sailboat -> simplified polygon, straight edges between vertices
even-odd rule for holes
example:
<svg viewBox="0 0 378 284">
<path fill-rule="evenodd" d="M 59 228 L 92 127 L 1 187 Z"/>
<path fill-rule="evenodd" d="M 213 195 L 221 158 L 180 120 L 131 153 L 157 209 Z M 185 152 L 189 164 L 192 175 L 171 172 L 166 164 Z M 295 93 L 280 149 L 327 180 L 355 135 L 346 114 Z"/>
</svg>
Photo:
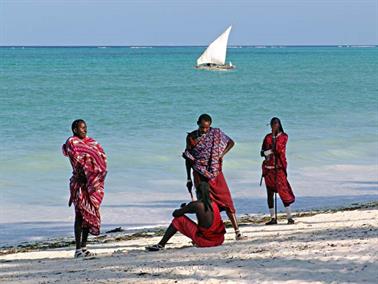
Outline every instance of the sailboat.
<svg viewBox="0 0 378 284">
<path fill-rule="evenodd" d="M 230 62 L 229 64 L 225 64 L 226 59 L 227 45 L 229 36 L 232 26 L 230 26 L 217 38 L 212 42 L 197 60 L 196 69 L 217 70 L 226 70 L 233 69 L 236 67 Z"/>
</svg>

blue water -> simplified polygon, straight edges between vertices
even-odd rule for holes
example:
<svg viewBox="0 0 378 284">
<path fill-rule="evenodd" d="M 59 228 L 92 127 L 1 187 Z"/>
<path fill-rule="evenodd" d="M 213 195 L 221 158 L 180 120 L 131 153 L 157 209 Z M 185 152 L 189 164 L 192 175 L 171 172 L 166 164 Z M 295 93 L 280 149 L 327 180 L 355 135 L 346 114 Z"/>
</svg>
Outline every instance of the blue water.
<svg viewBox="0 0 378 284">
<path fill-rule="evenodd" d="M 288 151 L 289 177 L 298 199 L 296 210 L 371 200 L 378 196 L 378 48 L 298 47 L 276 48 L 229 48 L 228 57 L 237 67 L 236 71 L 214 72 L 196 70 L 192 67 L 204 47 L 134 48 L 84 48 L 0 48 L 0 225 L 7 233 L 0 232 L 0 242 L 9 242 L 11 238 L 19 241 L 37 237 L 45 237 L 64 232 L 71 234 L 70 230 L 57 230 L 56 223 L 66 227 L 72 220 L 72 209 L 67 207 L 70 166 L 59 149 L 70 133 L 70 124 L 74 119 L 82 118 L 87 121 L 89 134 L 100 142 L 108 155 L 109 168 L 102 214 L 104 225 L 122 224 L 127 228 L 168 223 L 176 201 L 186 200 L 188 195 L 184 186 L 186 179 L 183 160 L 180 156 L 185 144 L 186 132 L 195 129 L 197 117 L 202 113 L 211 113 L 215 127 L 220 127 L 235 140 L 236 146 L 225 159 L 224 169 L 239 213 L 252 213 L 265 212 L 264 189 L 258 186 L 261 160 L 259 150 L 263 137 L 269 130 L 267 124 L 272 116 L 279 116 L 289 137 Z M 33 228 L 31 237 L 27 227 L 22 229 L 25 222 L 29 224 L 51 222 L 55 225 Z M 312 202 L 300 203 L 301 198 Z"/>
</svg>

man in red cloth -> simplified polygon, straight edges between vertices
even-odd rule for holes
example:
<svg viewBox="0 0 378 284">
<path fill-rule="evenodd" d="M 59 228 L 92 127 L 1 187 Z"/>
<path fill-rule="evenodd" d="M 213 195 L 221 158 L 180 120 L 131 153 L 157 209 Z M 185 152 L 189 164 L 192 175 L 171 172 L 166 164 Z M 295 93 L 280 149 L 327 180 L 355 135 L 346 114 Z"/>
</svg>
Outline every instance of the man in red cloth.
<svg viewBox="0 0 378 284">
<path fill-rule="evenodd" d="M 230 150 L 234 145 L 234 141 L 225 134 L 218 128 L 211 128 L 212 118 L 207 114 L 202 114 L 197 121 L 198 128 L 187 135 L 187 144 L 186 149 L 182 156 L 186 159 L 187 187 L 190 193 L 193 185 L 191 174 L 193 168 L 194 185 L 197 187 L 202 180 L 209 184 L 211 197 L 221 210 L 225 210 L 234 228 L 237 240 L 246 239 L 241 235 L 236 218 L 236 212 L 231 195 L 222 171 L 222 166 L 223 158 Z"/>
<path fill-rule="evenodd" d="M 178 231 L 192 240 L 193 244 L 198 247 L 212 247 L 221 245 L 224 241 L 225 227 L 220 214 L 217 204 L 210 199 L 209 186 L 207 182 L 201 182 L 197 188 L 197 201 L 193 201 L 188 204 L 182 204 L 181 208 L 174 211 L 173 214 L 174 219 L 166 231 L 162 239 L 158 244 L 146 247 L 146 250 L 151 251 L 158 251 L 164 249 L 166 244 L 173 235 Z M 196 214 L 198 224 L 193 221 L 185 215 L 189 213 Z"/>
<path fill-rule="evenodd" d="M 288 220 L 288 224 L 293 224 L 294 222 L 291 211 L 290 205 L 296 200 L 291 187 L 287 179 L 286 145 L 288 140 L 288 136 L 284 131 L 281 122 L 278 118 L 275 117 L 271 119 L 271 126 L 272 132 L 266 135 L 262 145 L 261 156 L 265 157 L 262 166 L 262 175 L 264 178 L 267 191 L 267 198 L 271 219 L 266 225 L 270 225 L 277 224 L 274 207 L 274 193 L 278 193 L 284 205 Z"/>
<path fill-rule="evenodd" d="M 75 222 L 74 227 L 76 247 L 75 258 L 86 257 L 95 255 L 86 249 L 87 238 L 89 233 L 93 235 L 99 235 L 101 222 L 100 213 L 99 209 L 104 195 L 104 184 L 106 173 L 107 163 L 104 151 L 99 143 L 93 139 L 87 136 L 87 126 L 84 120 L 75 120 L 72 124 L 72 130 L 73 134 L 62 147 L 64 156 L 68 156 L 73 169 L 73 174 L 70 180 L 70 197 L 68 205 L 71 206 L 73 202 L 75 209 Z"/>
</svg>

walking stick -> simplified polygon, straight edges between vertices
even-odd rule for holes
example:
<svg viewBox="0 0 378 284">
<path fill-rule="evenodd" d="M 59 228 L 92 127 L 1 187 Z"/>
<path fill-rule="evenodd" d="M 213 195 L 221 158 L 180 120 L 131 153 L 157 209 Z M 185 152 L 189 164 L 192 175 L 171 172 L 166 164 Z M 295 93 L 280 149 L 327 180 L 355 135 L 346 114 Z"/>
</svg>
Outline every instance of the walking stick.
<svg viewBox="0 0 378 284">
<path fill-rule="evenodd" d="M 275 218 L 277 222 L 277 192 L 275 192 Z"/>
<path fill-rule="evenodd" d="M 275 217 L 276 221 L 278 220 L 277 217 L 277 194 L 278 190 L 277 185 L 277 164 L 276 147 L 276 137 L 275 137 L 272 132 L 272 137 L 273 145 L 272 145 L 274 157 L 274 161 L 275 179 L 275 193 L 274 191 L 275 199 L 275 206 L 274 204 L 275 210 Z"/>
<path fill-rule="evenodd" d="M 192 191 L 188 192 L 190 193 L 191 199 L 193 202 L 194 200 L 194 199 Z"/>
</svg>

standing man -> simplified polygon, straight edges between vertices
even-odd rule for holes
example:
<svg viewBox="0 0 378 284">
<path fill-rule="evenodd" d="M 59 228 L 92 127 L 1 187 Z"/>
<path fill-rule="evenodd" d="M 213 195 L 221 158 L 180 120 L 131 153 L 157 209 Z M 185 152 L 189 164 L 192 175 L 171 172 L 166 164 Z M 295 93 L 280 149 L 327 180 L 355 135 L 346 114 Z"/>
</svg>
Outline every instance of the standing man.
<svg viewBox="0 0 378 284">
<path fill-rule="evenodd" d="M 267 200 L 271 218 L 271 220 L 265 224 L 270 225 L 277 224 L 274 207 L 274 193 L 278 193 L 284 205 L 288 220 L 288 224 L 294 224 L 294 219 L 293 221 L 290 205 L 296 201 L 291 187 L 287 179 L 286 145 L 288 140 L 288 136 L 284 131 L 280 119 L 274 116 L 271 120 L 270 124 L 272 132 L 266 135 L 263 142 L 261 152 L 261 156 L 265 158 L 262 165 L 262 175 L 264 178 L 267 191 Z"/>
<path fill-rule="evenodd" d="M 218 206 L 221 210 L 225 210 L 230 220 L 235 231 L 236 240 L 244 239 L 239 230 L 235 212 L 236 213 L 231 195 L 222 171 L 222 166 L 223 158 L 230 150 L 234 145 L 234 141 L 226 135 L 218 128 L 211 128 L 212 118 L 207 114 L 202 114 L 197 120 L 198 129 L 193 131 L 187 135 L 185 152 L 182 154 L 186 161 L 187 183 L 187 187 L 192 197 L 191 191 L 193 187 L 192 174 L 192 168 L 195 188 L 203 181 L 209 183 L 211 198 Z"/>
<path fill-rule="evenodd" d="M 100 144 L 95 140 L 87 136 L 87 126 L 84 120 L 79 119 L 72 122 L 72 128 L 73 136 L 69 137 L 66 142 L 62 147 L 64 156 L 68 157 L 73 169 L 72 176 L 70 180 L 70 196 L 68 206 L 75 205 L 75 216 L 74 231 L 75 235 L 76 249 L 74 257 L 77 258 L 93 256 L 94 254 L 87 250 L 86 246 L 88 234 L 99 235 L 101 222 L 100 213 L 99 209 L 104 195 L 104 184 L 107 166 L 106 156 Z"/>
</svg>

